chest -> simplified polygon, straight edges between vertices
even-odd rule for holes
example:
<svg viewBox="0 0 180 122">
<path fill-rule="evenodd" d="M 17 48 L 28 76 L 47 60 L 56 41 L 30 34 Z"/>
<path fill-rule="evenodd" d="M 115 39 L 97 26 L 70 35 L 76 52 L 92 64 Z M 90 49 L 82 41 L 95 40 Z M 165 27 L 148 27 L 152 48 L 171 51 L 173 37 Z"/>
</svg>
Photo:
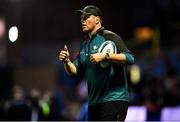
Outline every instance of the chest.
<svg viewBox="0 0 180 122">
<path fill-rule="evenodd" d="M 91 54 L 99 53 L 98 52 L 98 50 L 100 46 L 105 40 L 104 38 L 100 36 L 97 36 L 95 37 L 91 40 L 85 42 L 80 50 L 80 55 L 79 53 L 81 63 L 84 64 L 89 62 L 89 58 Z"/>
</svg>

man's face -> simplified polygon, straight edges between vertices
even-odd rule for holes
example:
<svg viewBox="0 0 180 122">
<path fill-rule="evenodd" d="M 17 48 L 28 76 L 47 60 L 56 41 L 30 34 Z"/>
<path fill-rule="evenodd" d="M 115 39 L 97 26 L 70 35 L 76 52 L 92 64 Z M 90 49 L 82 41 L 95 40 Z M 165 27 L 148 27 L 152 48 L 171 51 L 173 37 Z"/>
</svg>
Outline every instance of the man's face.
<svg viewBox="0 0 180 122">
<path fill-rule="evenodd" d="M 95 29 L 97 18 L 96 20 L 96 16 L 92 15 L 83 15 L 85 14 L 81 15 L 81 21 L 83 33 L 84 32 L 91 33 L 89 32 L 93 31 L 94 27 Z"/>
</svg>

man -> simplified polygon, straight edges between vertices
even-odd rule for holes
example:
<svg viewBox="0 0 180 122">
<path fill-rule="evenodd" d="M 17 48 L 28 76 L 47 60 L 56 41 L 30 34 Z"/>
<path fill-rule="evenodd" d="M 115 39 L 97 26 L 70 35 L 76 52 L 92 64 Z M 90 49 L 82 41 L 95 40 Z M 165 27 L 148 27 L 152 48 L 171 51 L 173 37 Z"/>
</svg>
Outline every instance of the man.
<svg viewBox="0 0 180 122">
<path fill-rule="evenodd" d="M 79 54 L 75 60 L 72 63 L 69 58 L 69 52 L 67 46 L 65 45 L 63 50 L 59 54 L 59 60 L 64 63 L 64 67 L 67 73 L 72 76 L 81 76 L 79 77 L 85 76 L 88 82 L 88 120 L 116 120 L 124 121 L 127 113 L 128 105 L 128 87 L 124 68 L 125 64 L 130 64 L 134 63 L 134 57 L 127 48 L 120 37 L 116 34 L 110 31 L 104 29 L 102 25 L 102 15 L 100 9 L 93 5 L 89 5 L 81 10 L 77 10 L 81 13 L 81 18 L 82 30 L 89 36 L 81 45 Z M 117 48 L 117 54 L 111 53 L 98 53 L 98 49 L 103 42 L 108 41 L 106 40 L 114 42 Z M 98 64 L 103 61 L 107 61 L 110 62 L 110 65 L 104 68 L 103 68 Z"/>
</svg>

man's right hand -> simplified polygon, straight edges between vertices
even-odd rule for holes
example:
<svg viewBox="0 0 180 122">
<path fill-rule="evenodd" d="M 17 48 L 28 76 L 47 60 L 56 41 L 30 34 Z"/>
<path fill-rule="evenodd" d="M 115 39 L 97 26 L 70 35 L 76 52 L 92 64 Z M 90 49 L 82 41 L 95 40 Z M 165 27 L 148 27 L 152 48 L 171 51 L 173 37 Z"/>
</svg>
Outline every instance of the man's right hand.
<svg viewBox="0 0 180 122">
<path fill-rule="evenodd" d="M 65 45 L 63 50 L 61 50 L 61 52 L 59 54 L 59 60 L 63 62 L 64 63 L 64 67 L 66 71 L 69 75 L 72 75 L 77 74 L 77 70 L 75 65 L 70 61 L 69 56 L 69 52 L 67 46 Z"/>
<path fill-rule="evenodd" d="M 59 54 L 59 60 L 65 63 L 67 63 L 69 60 L 69 52 L 67 46 L 65 45 L 63 50 L 61 50 L 61 52 Z"/>
</svg>

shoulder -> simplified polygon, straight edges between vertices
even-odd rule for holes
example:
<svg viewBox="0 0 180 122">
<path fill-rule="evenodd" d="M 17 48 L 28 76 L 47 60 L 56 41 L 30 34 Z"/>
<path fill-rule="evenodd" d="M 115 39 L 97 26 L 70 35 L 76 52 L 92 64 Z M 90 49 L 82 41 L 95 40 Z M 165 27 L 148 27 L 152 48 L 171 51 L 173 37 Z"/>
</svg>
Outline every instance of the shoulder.
<svg viewBox="0 0 180 122">
<path fill-rule="evenodd" d="M 120 36 L 113 32 L 109 30 L 104 30 L 103 33 L 103 35 L 106 40 L 110 40 L 115 41 L 122 40 Z"/>
<path fill-rule="evenodd" d="M 109 30 L 104 29 L 104 34 L 107 35 L 112 35 L 116 36 L 117 34 Z"/>
<path fill-rule="evenodd" d="M 117 48 L 117 51 L 118 53 L 123 52 L 129 52 L 129 51 L 121 37 L 115 33 L 109 30 L 104 30 L 102 34 L 104 35 L 102 36 L 106 39 L 104 40 L 109 40 L 114 42 Z"/>
</svg>

